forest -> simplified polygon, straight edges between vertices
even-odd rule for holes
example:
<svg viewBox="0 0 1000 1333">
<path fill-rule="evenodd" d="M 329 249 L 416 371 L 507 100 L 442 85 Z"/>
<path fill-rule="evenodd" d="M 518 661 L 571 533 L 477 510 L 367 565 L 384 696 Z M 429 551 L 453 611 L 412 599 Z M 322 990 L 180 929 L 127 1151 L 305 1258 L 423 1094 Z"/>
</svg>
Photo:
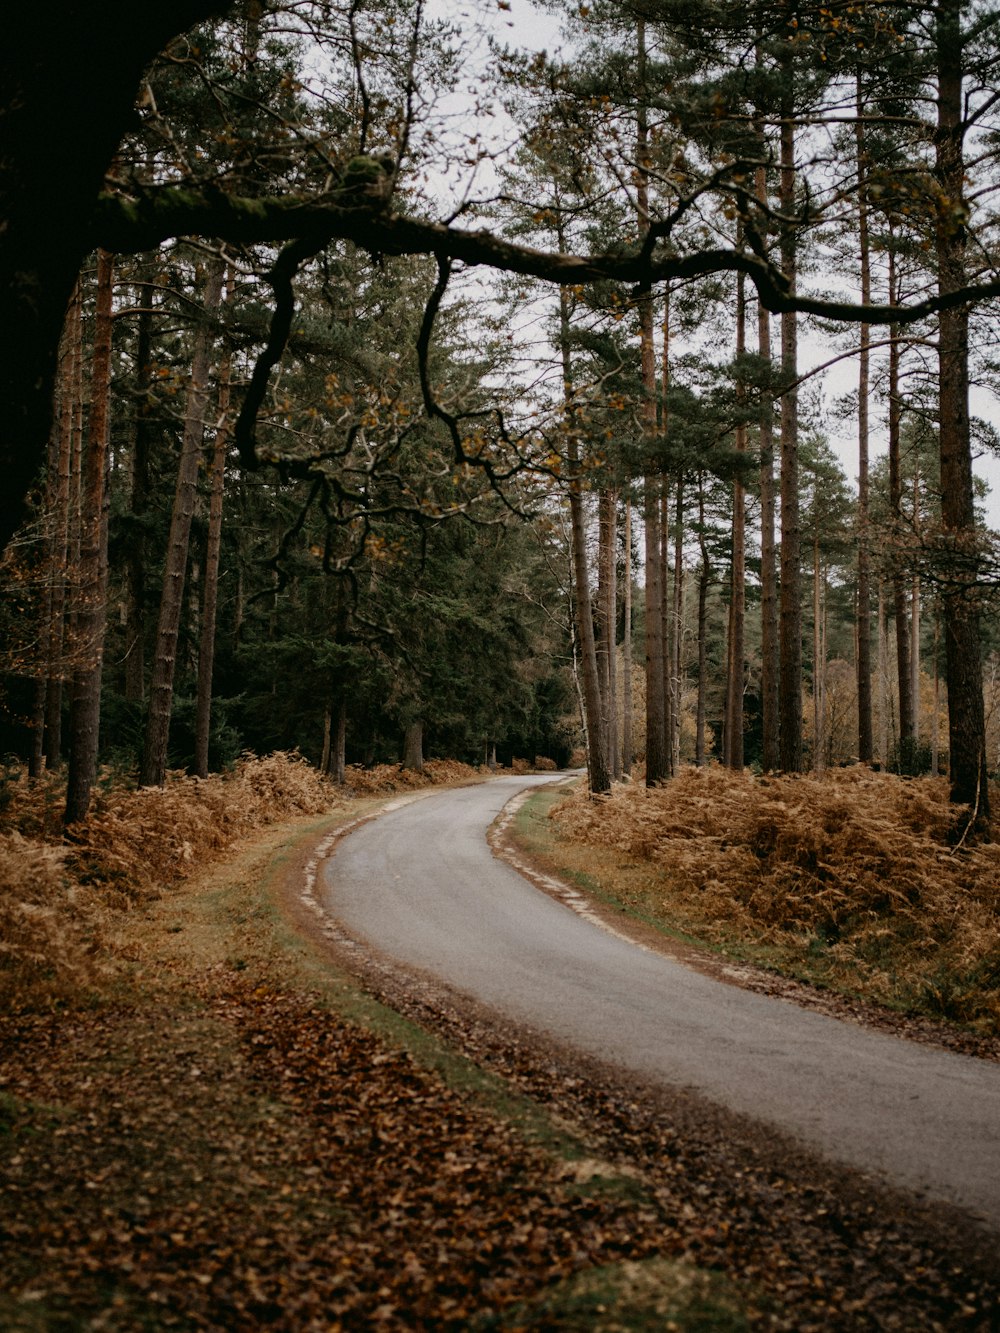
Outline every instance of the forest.
<svg viewBox="0 0 1000 1333">
<path fill-rule="evenodd" d="M 0 51 L 0 1204 L 0 1327 L 7 1329 L 766 1329 L 781 1332 L 996 1328 L 1000 1021 L 1000 508 L 988 485 L 1000 472 L 1000 4 L 985 0 L 459 0 L 78 0 L 7 7 Z M 454 975 L 397 947 L 423 912 L 463 971 Z M 476 989 L 493 972 L 513 999 Z M 569 1020 L 598 1023 L 588 1045 Z"/>
<path fill-rule="evenodd" d="M 456 7 L 384 0 L 187 0 L 151 18 L 111 5 L 122 41 L 108 45 L 77 15 L 54 47 L 40 16 L 22 15 L 3 67 L 5 142 L 0 168 L 4 326 L 17 331 L 5 361 L 2 749 L 34 776 L 66 766 L 66 825 L 84 819 L 100 772 L 157 787 L 171 769 L 205 777 L 248 753 L 295 749 L 340 783 L 348 765 L 586 761 L 593 793 L 632 775 L 655 787 L 690 762 L 789 774 L 862 762 L 905 774 L 942 773 L 978 832 L 988 827 L 990 777 L 1000 765 L 1000 652 L 995 619 L 999 538 L 987 525 L 973 460 L 1000 453 L 989 409 L 997 382 L 998 9 L 948 0 L 935 5 L 657 0 L 544 6 L 559 51 L 523 46 L 508 4 Z M 58 168 L 40 150 L 56 116 L 63 149 Z M 66 92 L 57 109 L 46 103 L 53 78 Z"/>
</svg>

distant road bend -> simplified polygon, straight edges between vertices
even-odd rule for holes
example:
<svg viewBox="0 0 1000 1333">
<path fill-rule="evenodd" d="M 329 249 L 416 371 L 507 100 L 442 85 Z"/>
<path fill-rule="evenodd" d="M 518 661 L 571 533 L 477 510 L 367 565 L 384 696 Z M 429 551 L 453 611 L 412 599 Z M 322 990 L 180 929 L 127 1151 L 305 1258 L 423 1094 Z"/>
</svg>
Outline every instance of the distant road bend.
<svg viewBox="0 0 1000 1333">
<path fill-rule="evenodd" d="M 348 836 L 324 866 L 323 908 L 354 936 L 404 964 L 424 971 L 551 1038 L 668 1086 L 691 1088 L 724 1107 L 781 1128 L 812 1150 L 926 1197 L 959 1206 L 992 1229 L 1000 1230 L 1000 1066 L 875 1032 L 708 978 L 670 959 L 617 938 L 542 893 L 491 853 L 484 836 L 491 821 L 517 792 L 553 778 L 515 776 L 438 794 L 392 809 Z"/>
</svg>

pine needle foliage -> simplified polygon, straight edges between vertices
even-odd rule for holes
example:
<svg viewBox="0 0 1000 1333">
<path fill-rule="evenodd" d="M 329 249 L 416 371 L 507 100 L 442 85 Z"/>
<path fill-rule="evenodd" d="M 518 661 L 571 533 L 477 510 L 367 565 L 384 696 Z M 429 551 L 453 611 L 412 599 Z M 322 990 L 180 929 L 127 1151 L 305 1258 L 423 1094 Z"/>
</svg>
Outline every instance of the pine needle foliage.
<svg viewBox="0 0 1000 1333">
<path fill-rule="evenodd" d="M 909 780 L 856 767 L 822 776 L 755 777 L 715 767 L 687 769 L 663 788 L 621 787 L 599 802 L 578 793 L 552 810 L 561 837 L 611 850 L 619 862 L 651 873 L 629 878 L 630 905 L 718 945 L 772 946 L 785 959 L 800 960 L 800 972 L 892 1005 L 1000 1031 L 1000 843 L 954 846 L 961 811 L 950 805 L 944 779 Z"/>
</svg>

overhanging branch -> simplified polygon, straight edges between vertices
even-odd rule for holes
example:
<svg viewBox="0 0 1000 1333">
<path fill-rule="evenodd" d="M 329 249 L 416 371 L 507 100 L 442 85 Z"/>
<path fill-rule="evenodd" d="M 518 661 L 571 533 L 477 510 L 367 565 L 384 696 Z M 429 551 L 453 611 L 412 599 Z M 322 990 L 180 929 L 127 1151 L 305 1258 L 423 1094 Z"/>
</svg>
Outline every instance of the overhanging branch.
<svg viewBox="0 0 1000 1333">
<path fill-rule="evenodd" d="M 726 248 L 709 248 L 681 255 L 660 252 L 609 252 L 586 255 L 559 254 L 511 242 L 485 229 L 472 231 L 363 206 L 345 207 L 290 198 L 245 199 L 217 192 L 164 188 L 135 199 L 106 194 L 99 199 L 91 225 L 91 244 L 121 253 L 140 253 L 178 236 L 211 236 L 235 243 L 300 242 L 302 250 L 316 252 L 335 239 L 349 240 L 371 253 L 403 255 L 429 254 L 440 260 L 485 266 L 566 286 L 607 280 L 633 285 L 689 279 L 727 272 L 744 272 L 754 284 L 762 304 L 773 313 L 794 310 L 845 323 L 860 322 L 876 325 L 909 323 L 950 308 L 1000 297 L 1000 279 L 973 284 L 905 306 L 865 305 L 792 294 L 782 274 L 764 257 Z"/>
</svg>

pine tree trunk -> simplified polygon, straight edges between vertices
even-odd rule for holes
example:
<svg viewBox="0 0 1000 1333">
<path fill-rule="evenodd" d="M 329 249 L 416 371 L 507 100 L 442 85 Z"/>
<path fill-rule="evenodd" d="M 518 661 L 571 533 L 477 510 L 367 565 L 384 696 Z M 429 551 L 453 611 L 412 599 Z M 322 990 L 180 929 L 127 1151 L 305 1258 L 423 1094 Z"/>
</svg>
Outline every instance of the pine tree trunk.
<svg viewBox="0 0 1000 1333">
<path fill-rule="evenodd" d="M 878 758 L 883 766 L 887 765 L 889 754 L 890 720 L 889 687 L 889 657 L 884 585 L 880 578 L 878 586 L 878 639 L 879 733 Z"/>
<path fill-rule="evenodd" d="M 408 724 L 405 729 L 402 768 L 418 773 L 423 771 L 423 720 L 418 720 Z"/>
<path fill-rule="evenodd" d="M 949 718 L 949 760 L 952 801 L 972 806 L 972 822 L 985 835 L 989 824 L 989 800 L 986 762 L 985 725 L 978 604 L 968 588 L 946 584 L 942 597 Z M 964 189 L 962 0 L 940 0 L 936 12 L 936 50 L 938 69 L 938 117 L 935 138 L 935 178 L 941 191 L 936 232 L 938 290 L 942 297 L 965 284 L 967 239 Z M 941 311 L 938 318 L 940 480 L 942 500 L 942 523 L 946 533 L 960 543 L 975 531 L 968 394 L 968 304 Z"/>
<path fill-rule="evenodd" d="M 623 648 L 622 713 L 622 736 L 621 763 L 623 776 L 630 777 L 634 759 L 632 730 L 633 716 L 632 673 L 633 660 L 632 653 L 632 509 L 630 496 L 626 491 L 624 505 L 625 575 L 623 593 Z"/>
<path fill-rule="evenodd" d="M 920 681 L 921 656 L 920 651 L 921 625 L 921 588 L 919 575 L 914 575 L 911 583 L 910 596 L 910 625 L 911 707 L 914 737 L 919 739 L 921 718 Z M 915 466 L 913 481 L 913 527 L 918 536 L 920 532 L 920 479 L 919 468 Z"/>
<path fill-rule="evenodd" d="M 744 766 L 743 732 L 744 728 L 745 593 L 746 521 L 745 493 L 742 481 L 738 476 L 733 485 L 732 547 L 727 653 L 726 701 L 724 716 L 724 739 L 723 762 L 739 772 Z M 738 360 L 746 355 L 746 303 L 744 274 L 739 274 L 737 281 L 736 335 L 736 355 Z M 735 448 L 741 456 L 747 449 L 747 426 L 741 421 L 736 429 Z M 738 403 L 745 406 L 745 392 L 741 383 L 738 389 Z"/>
<path fill-rule="evenodd" d="M 125 670 L 125 698 L 138 705 L 145 697 L 146 573 L 147 540 L 143 523 L 151 498 L 150 464 L 151 434 L 152 319 L 155 290 L 151 283 L 140 287 L 141 312 L 138 323 L 136 353 L 136 396 L 131 467 L 131 513 L 135 521 L 126 552 L 127 580 Z"/>
<path fill-rule="evenodd" d="M 70 717 L 70 750 L 64 823 L 69 826 L 86 818 L 97 771 L 108 572 L 108 495 L 106 481 L 110 420 L 113 272 L 113 256 L 99 250 L 91 382 L 91 401 L 87 443 L 81 480 L 81 513 L 78 576 L 79 591 L 76 619 L 77 651 L 84 659 L 73 675 Z"/>
<path fill-rule="evenodd" d="M 78 282 L 68 308 L 60 348 L 57 382 L 57 409 L 55 423 L 57 446 L 49 480 L 48 517 L 48 580 L 44 627 L 45 683 L 42 726 L 42 766 L 52 770 L 60 764 L 63 684 L 65 673 L 64 653 L 67 592 L 67 566 L 70 512 L 70 489 L 77 405 L 81 390 L 80 381 L 82 317 Z"/>
<path fill-rule="evenodd" d="M 780 765 L 778 706 L 779 649 L 778 622 L 777 557 L 775 527 L 775 489 L 772 404 L 769 396 L 763 402 L 759 434 L 760 454 L 761 565 L 761 701 L 762 723 L 762 766 L 765 772 L 774 772 Z M 771 359 L 770 315 L 763 305 L 758 305 L 758 355 L 769 367 Z"/>
<path fill-rule="evenodd" d="M 892 327 L 889 355 L 888 456 L 890 509 L 894 525 L 899 529 L 903 523 L 900 425 L 901 421 L 900 372 L 900 348 L 896 325 Z M 911 705 L 909 629 L 905 583 L 902 575 L 896 568 L 892 575 L 893 614 L 895 629 L 897 686 L 901 743 L 914 735 Z M 897 281 L 894 245 L 890 244 L 888 259 L 889 305 L 897 304 Z"/>
<path fill-rule="evenodd" d="M 856 660 L 858 715 L 858 756 L 862 763 L 871 763 L 873 752 L 871 679 L 872 675 L 871 648 L 871 624 L 869 500 L 869 411 L 870 335 L 868 323 L 862 323 L 860 330 L 858 429 L 858 522 Z M 861 270 L 861 301 L 866 305 L 871 302 L 870 252 L 867 189 L 867 157 L 860 75 L 857 81 L 857 98 L 856 146 L 859 181 L 859 239 Z"/>
<path fill-rule="evenodd" d="M 198 665 L 195 748 L 195 774 L 200 777 L 207 777 L 208 773 L 212 702 L 212 689 L 216 636 L 219 575 L 224 495 L 226 450 L 228 446 L 231 355 L 227 348 L 221 359 L 219 369 L 218 418 L 212 455 L 210 503 L 205 562 Z M 235 272 L 230 265 L 227 289 L 231 292 Z"/>
<path fill-rule="evenodd" d="M 54 419 L 47 460 L 45 494 L 41 539 L 44 586 L 38 621 L 39 648 L 35 669 L 31 723 L 31 747 L 28 760 L 28 777 L 38 779 L 45 769 L 45 727 L 47 688 L 52 662 L 51 640 L 54 627 L 53 619 L 54 587 L 56 580 L 62 576 L 62 566 L 56 556 L 57 504 L 61 434 L 58 416 Z"/>
<path fill-rule="evenodd" d="M 703 475 L 699 474 L 699 535 L 701 558 L 698 593 L 698 661 L 695 754 L 695 762 L 700 767 L 705 763 L 705 751 L 704 736 L 706 717 L 707 664 L 707 599 L 711 573 L 705 531 L 704 480 Z"/>
<path fill-rule="evenodd" d="M 210 323 L 219 309 L 223 272 L 221 261 L 215 261 L 207 272 L 202 321 L 195 332 L 181 452 L 169 535 L 157 629 L 156 647 L 152 670 L 146 737 L 140 780 L 143 786 L 162 785 L 165 780 L 177 650 L 192 521 L 208 398 L 209 363 L 213 338 Z"/>
<path fill-rule="evenodd" d="M 661 520 L 662 479 L 650 466 L 643 478 L 644 518 L 646 726 L 645 757 L 647 786 L 656 786 L 669 778 L 669 755 L 667 739 L 665 640 L 663 631 L 665 603 L 662 557 L 665 538 Z M 657 384 L 654 333 L 653 295 L 649 287 L 640 291 L 637 304 L 640 330 L 640 365 L 643 390 L 641 417 L 643 433 L 648 447 L 657 435 Z M 649 230 L 648 172 L 649 160 L 648 127 L 645 105 L 641 95 L 637 115 L 637 211 L 638 234 L 640 242 Z M 646 68 L 645 21 L 640 18 L 637 23 L 639 92 L 644 93 Z"/>
<path fill-rule="evenodd" d="M 560 289 L 561 350 L 566 391 L 566 409 L 570 427 L 567 454 L 569 473 L 569 496 L 571 527 L 571 547 L 584 721 L 586 733 L 590 791 L 597 794 L 610 790 L 612 781 L 609 756 L 606 748 L 607 729 L 604 724 L 587 556 L 586 523 L 582 492 L 581 463 L 573 420 L 572 381 L 569 342 L 569 299 L 565 289 Z"/>
<path fill-rule="evenodd" d="M 781 364 L 784 389 L 781 400 L 781 466 L 780 470 L 781 536 L 779 683 L 779 750 L 781 770 L 796 773 L 802 769 L 802 653 L 801 564 L 799 511 L 798 438 L 797 390 L 793 387 L 797 377 L 797 314 L 792 310 L 781 314 Z M 782 95 L 780 140 L 780 209 L 785 220 L 780 231 L 781 267 L 791 293 L 796 290 L 797 266 L 796 232 L 793 220 L 796 207 L 794 112 L 790 66 L 786 64 L 784 75 L 786 82 Z"/>
<path fill-rule="evenodd" d="M 676 501 L 674 519 L 674 553 L 672 610 L 669 655 L 670 666 L 668 695 L 671 711 L 670 746 L 671 773 L 675 774 L 679 770 L 682 708 L 683 631 L 684 619 L 684 596 L 685 592 L 683 563 L 684 509 L 685 489 L 683 475 L 677 479 Z"/>
<path fill-rule="evenodd" d="M 940 641 L 940 620 L 936 612 L 934 617 L 933 698 L 933 715 L 931 727 L 931 776 L 938 777 L 940 768 L 939 747 L 940 680 L 939 665 Z"/>
<path fill-rule="evenodd" d="M 598 575 L 598 631 L 597 648 L 598 670 L 601 694 L 602 725 L 605 732 L 605 748 L 613 773 L 616 767 L 620 768 L 617 739 L 616 656 L 617 599 L 616 586 L 616 530 L 617 498 L 613 489 L 607 488 L 601 492 L 599 504 Z"/>
<path fill-rule="evenodd" d="M 817 515 L 817 526 L 814 531 L 813 548 L 813 707 L 814 741 L 813 768 L 816 773 L 822 773 L 824 766 L 823 666 L 822 606 L 820 582 L 821 568 Z"/>
</svg>

